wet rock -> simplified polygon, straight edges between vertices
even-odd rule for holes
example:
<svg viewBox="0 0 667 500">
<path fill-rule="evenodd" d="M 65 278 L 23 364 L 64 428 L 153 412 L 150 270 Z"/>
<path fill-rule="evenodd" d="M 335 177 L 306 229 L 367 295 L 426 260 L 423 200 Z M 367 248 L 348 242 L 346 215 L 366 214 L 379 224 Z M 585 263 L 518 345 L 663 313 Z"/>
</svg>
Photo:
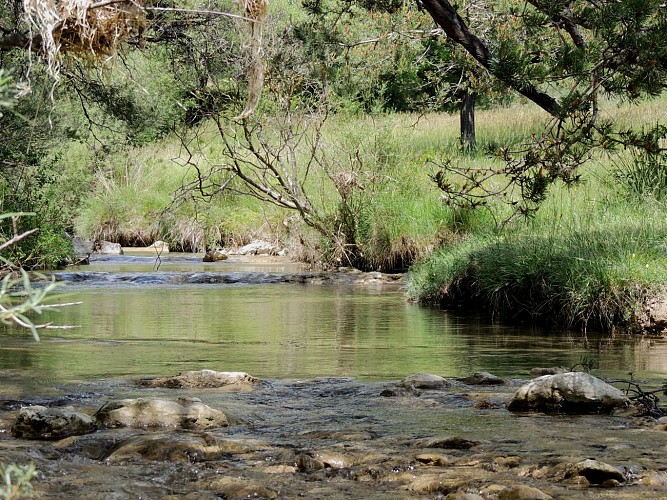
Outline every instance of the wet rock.
<svg viewBox="0 0 667 500">
<path fill-rule="evenodd" d="M 323 451 L 318 451 L 302 453 L 297 459 L 297 466 L 301 472 L 309 472 L 315 470 L 320 470 L 324 468 L 334 468 L 339 469 L 352 467 L 353 463 L 352 459 L 340 453 L 325 450 Z"/>
<path fill-rule="evenodd" d="M 334 440 L 338 442 L 343 441 L 360 441 L 371 440 L 376 437 L 375 433 L 362 431 L 309 431 L 298 434 L 299 436 L 311 439 L 327 439 Z"/>
<path fill-rule="evenodd" d="M 160 378 L 141 380 L 140 385 L 151 387 L 178 388 L 219 388 L 223 387 L 232 388 L 251 389 L 260 385 L 260 380 L 244 372 L 220 372 L 212 370 L 202 370 L 200 371 L 190 371 L 184 372 L 177 376 L 173 377 Z"/>
<path fill-rule="evenodd" d="M 426 454 L 420 454 L 415 456 L 415 460 L 423 464 L 431 466 L 447 466 L 451 464 L 451 460 L 447 456 L 438 454 L 428 453 Z"/>
<path fill-rule="evenodd" d="M 217 477 L 210 480 L 201 481 L 197 483 L 198 489 L 204 489 L 215 492 L 217 496 L 230 500 L 235 499 L 262 498 L 265 499 L 275 499 L 278 495 L 278 491 L 267 487 L 252 481 L 228 477 Z"/>
<path fill-rule="evenodd" d="M 101 241 L 96 244 L 96 252 L 100 254 L 111 255 L 123 255 L 123 251 L 121 245 L 118 243 L 114 243 L 106 241 Z"/>
<path fill-rule="evenodd" d="M 93 418 L 88 415 L 75 411 L 73 407 L 49 408 L 42 406 L 22 407 L 17 419 L 10 431 L 16 438 L 31 439 L 40 439 L 47 440 L 64 438 L 70 436 L 85 434 L 95 430 L 95 424 Z"/>
<path fill-rule="evenodd" d="M 546 368 L 534 368 L 530 370 L 530 375 L 533 377 L 538 377 L 546 375 L 552 375 L 564 373 L 567 371 L 563 368 L 559 367 L 550 367 Z"/>
<path fill-rule="evenodd" d="M 618 482 L 624 482 L 625 478 L 622 472 L 617 468 L 608 464 L 594 460 L 588 459 L 573 465 L 570 469 L 570 475 L 575 476 L 583 476 L 592 484 L 602 484 L 610 479 Z"/>
<path fill-rule="evenodd" d="M 251 243 L 240 248 L 236 253 L 240 255 L 275 255 L 278 253 L 278 249 L 270 243 L 265 241 L 258 240 Z"/>
<path fill-rule="evenodd" d="M 580 372 L 570 372 L 561 374 L 542 376 L 531 381 L 518 390 L 508 405 L 509 411 L 524 411 L 528 410 L 547 411 L 562 411 L 574 413 L 609 412 L 615 408 L 626 407 L 631 403 L 622 391 L 589 374 Z"/>
<path fill-rule="evenodd" d="M 229 426 L 228 419 L 224 413 L 209 407 L 195 398 L 188 401 L 183 401 L 183 405 L 177 402 L 168 400 L 150 399 L 139 398 L 114 401 L 105 404 L 96 414 L 97 422 L 101 425 L 111 428 L 121 427 L 144 428 L 156 428 L 163 427 L 189 429 L 205 429 Z"/>
<path fill-rule="evenodd" d="M 158 432 L 135 436 L 123 441 L 116 448 L 106 459 L 109 463 L 116 463 L 121 461 L 137 459 L 155 461 L 164 461 L 182 463 L 190 463 L 218 459 L 226 452 L 213 437 L 205 433 L 196 434 L 183 432 Z"/>
<path fill-rule="evenodd" d="M 422 373 L 417 373 L 409 376 L 403 379 L 398 385 L 398 387 L 420 389 L 442 389 L 449 386 L 447 380 L 440 376 L 432 374 Z"/>
<path fill-rule="evenodd" d="M 421 391 L 418 390 L 411 386 L 412 387 L 402 387 L 388 388 L 383 390 L 380 394 L 381 397 L 418 397 L 421 395 Z"/>
<path fill-rule="evenodd" d="M 228 259 L 228 255 L 223 251 L 218 249 L 219 250 L 213 250 L 206 252 L 203 258 L 203 262 L 216 262 L 223 261 Z"/>
<path fill-rule="evenodd" d="M 469 385 L 505 385 L 507 381 L 490 373 L 486 372 L 477 372 L 472 375 L 467 377 L 460 380 Z"/>
<path fill-rule="evenodd" d="M 459 489 L 465 485 L 465 480 L 455 479 L 443 474 L 425 474 L 415 478 L 407 487 L 408 490 L 419 493 L 437 493 L 446 495 Z"/>
<path fill-rule="evenodd" d="M 461 492 L 455 492 L 447 495 L 446 500 L 485 500 L 482 496 L 472 493 L 460 491 Z"/>
<path fill-rule="evenodd" d="M 494 463 L 502 467 L 509 468 L 514 468 L 519 466 L 522 462 L 522 458 L 518 456 L 509 456 L 507 457 L 497 457 L 493 459 Z"/>
<path fill-rule="evenodd" d="M 429 438 L 423 438 L 417 439 L 411 442 L 411 445 L 415 447 L 430 448 L 452 449 L 465 450 L 469 449 L 479 444 L 479 442 L 459 437 L 431 437 Z"/>
<path fill-rule="evenodd" d="M 520 484 L 506 488 L 498 493 L 498 500 L 548 500 L 553 497 L 536 488 Z"/>
</svg>

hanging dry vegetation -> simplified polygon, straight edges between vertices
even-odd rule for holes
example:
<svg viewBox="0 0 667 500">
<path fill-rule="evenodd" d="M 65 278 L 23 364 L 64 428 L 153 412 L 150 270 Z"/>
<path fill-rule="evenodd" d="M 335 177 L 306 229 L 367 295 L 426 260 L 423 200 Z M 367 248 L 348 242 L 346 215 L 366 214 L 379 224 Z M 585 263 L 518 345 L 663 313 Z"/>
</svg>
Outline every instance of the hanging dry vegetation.
<svg viewBox="0 0 667 500">
<path fill-rule="evenodd" d="M 25 12 L 34 35 L 38 35 L 51 73 L 56 76 L 59 70 L 62 54 L 73 54 L 83 59 L 97 60 L 114 55 L 122 44 L 128 37 L 141 34 L 145 25 L 145 11 L 142 4 L 134 0 L 24 0 Z"/>
</svg>

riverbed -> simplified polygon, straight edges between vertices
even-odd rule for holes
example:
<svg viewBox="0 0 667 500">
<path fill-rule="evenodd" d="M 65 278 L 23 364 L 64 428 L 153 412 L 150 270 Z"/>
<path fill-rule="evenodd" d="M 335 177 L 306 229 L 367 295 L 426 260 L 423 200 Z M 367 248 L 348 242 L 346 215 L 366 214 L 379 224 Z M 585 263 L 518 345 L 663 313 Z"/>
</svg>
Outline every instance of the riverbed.
<svg viewBox="0 0 667 500">
<path fill-rule="evenodd" d="M 220 498 L 266 497 L 271 498 L 379 498 L 440 497 L 460 491 L 498 499 L 502 491 L 523 485 L 557 498 L 667 498 L 666 434 L 650 419 L 621 415 L 516 415 L 505 410 L 505 404 L 534 368 L 595 363 L 595 375 L 612 378 L 633 378 L 655 388 L 667 373 L 666 343 L 661 339 L 636 339 L 620 333 L 610 336 L 494 324 L 482 315 L 476 318 L 406 303 L 400 279 L 343 271 L 333 280 L 286 261 L 227 261 L 205 265 L 193 256 L 171 254 L 158 262 L 143 255 L 101 259 L 88 266 L 57 273 L 66 294 L 61 300 L 83 302 L 39 319 L 78 326 L 70 330 L 43 331 L 38 344 L 26 332 L 4 329 L 0 336 L 0 424 L 0 462 L 35 463 L 41 475 L 33 482 L 39 496 L 81 498 Z M 135 397 L 168 399 L 195 398 L 230 415 L 231 426 L 207 432 L 110 429 L 54 442 L 17 440 L 8 432 L 21 406 L 37 404 L 52 407 L 70 406 L 91 415 L 107 401 Z M 225 391 L 218 389 L 159 389 L 140 386 L 137 380 L 203 369 L 247 372 L 263 381 L 253 391 Z M 197 438 L 217 445 L 218 454 L 177 454 L 165 460 L 140 454 L 113 458 L 121 443 L 149 434 L 151 439 L 171 444 Z M 622 484 L 586 485 L 557 473 L 559 465 L 594 457 L 623 471 L 628 480 Z M 394 390 L 401 379 L 413 373 L 435 373 L 449 380 L 447 389 L 404 392 Z M 497 387 L 470 386 L 458 379 L 484 370 L 504 378 L 507 384 Z M 452 436 L 475 443 L 464 450 L 442 446 Z"/>
</svg>

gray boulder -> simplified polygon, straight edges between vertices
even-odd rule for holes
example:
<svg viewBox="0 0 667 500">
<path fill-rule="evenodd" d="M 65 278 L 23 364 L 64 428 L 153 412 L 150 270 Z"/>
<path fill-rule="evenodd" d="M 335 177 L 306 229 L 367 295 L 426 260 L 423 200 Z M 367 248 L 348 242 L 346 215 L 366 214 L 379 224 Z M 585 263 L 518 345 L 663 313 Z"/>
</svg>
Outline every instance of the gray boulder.
<svg viewBox="0 0 667 500">
<path fill-rule="evenodd" d="M 398 385 L 398 387 L 420 389 L 441 389 L 449 386 L 447 380 L 440 376 L 432 374 L 422 373 L 417 373 L 409 376 L 403 379 Z"/>
<path fill-rule="evenodd" d="M 542 376 L 532 380 L 517 391 L 508 405 L 509 411 L 525 411 L 529 410 L 553 412 L 588 413 L 609 412 L 616 408 L 627 407 L 631 401 L 620 390 L 589 374 L 581 372 L 569 372 L 560 374 Z"/>
<path fill-rule="evenodd" d="M 32 439 L 59 439 L 71 436 L 85 434 L 96 430 L 93 418 L 88 415 L 75 411 L 73 407 L 49 408 L 42 406 L 21 407 L 19 415 L 11 430 L 12 434 L 17 438 Z"/>
<path fill-rule="evenodd" d="M 118 243 L 114 243 L 106 241 L 102 241 L 98 243 L 96 251 L 100 254 L 111 255 L 122 255 L 123 251 L 121 245 Z"/>
<path fill-rule="evenodd" d="M 140 384 L 146 386 L 153 387 L 176 388 L 220 388 L 225 387 L 235 389 L 251 389 L 261 384 L 260 380 L 244 372 L 222 372 L 211 370 L 202 370 L 198 371 L 190 371 L 184 372 L 177 376 L 142 380 Z"/>
<path fill-rule="evenodd" d="M 278 253 L 278 249 L 270 243 L 265 241 L 258 240 L 250 243 L 251 244 L 246 245 L 239 249 L 237 253 L 240 255 L 275 255 Z"/>
<path fill-rule="evenodd" d="M 109 428 L 125 427 L 140 428 L 168 428 L 201 430 L 228 426 L 229 422 L 226 415 L 222 412 L 209 407 L 196 398 L 191 398 L 177 402 L 168 400 L 138 398 L 113 401 L 107 403 L 97 412 L 96 417 L 99 424 Z"/>
<path fill-rule="evenodd" d="M 505 385 L 506 381 L 499 377 L 487 372 L 477 372 L 472 375 L 468 377 L 461 379 L 464 383 L 470 385 Z"/>
<path fill-rule="evenodd" d="M 94 250 L 94 244 L 91 240 L 87 240 L 83 238 L 79 237 L 72 237 L 72 243 L 75 255 L 80 258 L 89 256 Z"/>
</svg>

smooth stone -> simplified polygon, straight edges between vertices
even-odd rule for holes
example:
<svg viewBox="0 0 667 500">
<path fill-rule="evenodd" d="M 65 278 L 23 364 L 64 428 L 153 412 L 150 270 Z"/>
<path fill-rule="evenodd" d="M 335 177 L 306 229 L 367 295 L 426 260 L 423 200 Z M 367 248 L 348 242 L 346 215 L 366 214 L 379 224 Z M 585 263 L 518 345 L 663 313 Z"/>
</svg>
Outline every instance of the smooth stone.
<svg viewBox="0 0 667 500">
<path fill-rule="evenodd" d="M 613 480 L 619 482 L 624 482 L 625 478 L 622 472 L 617 468 L 611 465 L 591 459 L 588 459 L 572 465 L 570 472 L 571 474 L 585 477 L 591 484 L 602 484 L 609 480 Z"/>
<path fill-rule="evenodd" d="M 548 495 L 536 488 L 519 484 L 506 488 L 498 493 L 498 500 L 548 500 L 553 498 L 552 496 Z"/>
<path fill-rule="evenodd" d="M 256 240 L 247 245 L 240 248 L 236 253 L 240 255 L 275 255 L 278 253 L 278 249 L 272 244 L 268 242 L 260 240 Z"/>
<path fill-rule="evenodd" d="M 85 256 L 89 256 L 94 250 L 94 242 L 90 240 L 85 239 L 77 236 L 72 238 L 72 243 L 75 255 L 79 257 Z"/>
<path fill-rule="evenodd" d="M 40 406 L 22 407 L 17 418 L 11 429 L 12 435 L 18 438 L 29 439 L 55 440 L 71 436 L 86 434 L 94 431 L 96 427 L 93 418 L 86 414 L 75 411 L 73 407 L 51 408 Z"/>
<path fill-rule="evenodd" d="M 228 452 L 219 446 L 217 440 L 211 436 L 204 433 L 196 434 L 181 432 L 153 432 L 130 438 L 120 443 L 106 459 L 109 463 L 116 463 L 121 461 L 137 459 L 155 461 L 164 461 L 180 463 L 190 463 L 217 459 Z"/>
<path fill-rule="evenodd" d="M 100 254 L 111 255 L 123 255 L 123 249 L 119 243 L 114 243 L 106 241 L 101 241 L 97 247 L 96 252 Z"/>
<path fill-rule="evenodd" d="M 507 381 L 490 373 L 486 372 L 477 372 L 472 375 L 467 377 L 460 380 L 469 385 L 505 385 Z"/>
<path fill-rule="evenodd" d="M 419 493 L 437 493 L 446 495 L 459 489 L 465 485 L 465 480 L 457 479 L 452 479 L 450 476 L 442 474 L 425 474 L 416 477 L 407 487 L 408 491 L 413 491 Z"/>
<path fill-rule="evenodd" d="M 200 481 L 197 484 L 198 489 L 203 489 L 212 491 L 226 499 L 230 500 L 259 498 L 270 499 L 274 499 L 278 497 L 278 491 L 254 482 L 230 477 L 218 477 L 213 479 Z"/>
<path fill-rule="evenodd" d="M 430 466 L 447 466 L 451 464 L 451 460 L 447 456 L 438 454 L 433 454 L 430 453 L 426 454 L 420 454 L 415 456 L 415 460 L 423 464 Z"/>
<path fill-rule="evenodd" d="M 403 379 L 398 385 L 399 387 L 419 389 L 441 389 L 449 386 L 447 380 L 440 376 L 426 373 L 417 373 L 409 376 Z"/>
<path fill-rule="evenodd" d="M 223 261 L 228 259 L 228 255 L 224 251 L 220 250 L 212 250 L 205 253 L 203 258 L 203 262 L 216 262 Z"/>
<path fill-rule="evenodd" d="M 228 426 L 229 422 L 225 414 L 206 405 L 195 399 L 188 401 L 184 401 L 184 405 L 174 401 L 168 400 L 138 398 L 107 402 L 97 413 L 96 417 L 99 424 L 109 428 L 123 427 L 142 428 L 158 428 L 163 427 L 189 429 L 208 429 Z"/>
<path fill-rule="evenodd" d="M 199 371 L 188 371 L 174 377 L 170 377 L 140 380 L 140 385 L 151 387 L 178 388 L 219 388 L 223 387 L 244 388 L 249 389 L 260 385 L 260 380 L 244 372 L 220 372 L 212 370 L 201 370 Z"/>
<path fill-rule="evenodd" d="M 479 442 L 459 437 L 431 437 L 429 438 L 422 438 L 414 440 L 410 443 L 412 447 L 433 448 L 450 449 L 467 450 L 479 444 Z"/>
<path fill-rule="evenodd" d="M 562 411 L 576 413 L 609 412 L 615 408 L 626 407 L 631 403 L 622 391 L 589 374 L 581 372 L 568 372 L 563 374 L 547 375 L 534 379 L 523 386 L 516 392 L 508 405 L 509 411 L 524 411 L 528 410 L 549 411 Z"/>
</svg>

